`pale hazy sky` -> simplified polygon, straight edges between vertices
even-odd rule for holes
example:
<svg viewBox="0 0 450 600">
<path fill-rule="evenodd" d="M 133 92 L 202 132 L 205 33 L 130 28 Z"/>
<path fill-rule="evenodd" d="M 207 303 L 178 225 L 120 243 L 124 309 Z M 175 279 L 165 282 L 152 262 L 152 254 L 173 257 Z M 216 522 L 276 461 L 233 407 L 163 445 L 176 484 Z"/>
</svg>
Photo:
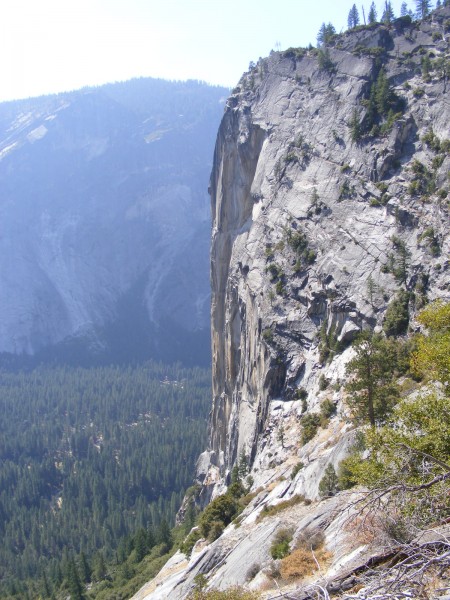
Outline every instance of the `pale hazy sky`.
<svg viewBox="0 0 450 600">
<path fill-rule="evenodd" d="M 101 0 L 0 0 L 0 101 L 63 91 L 141 76 L 161 77 L 168 79 L 196 79 L 216 84 L 234 86 L 249 63 L 269 54 L 278 42 L 282 48 L 315 44 L 317 32 L 323 21 L 331 21 L 338 31 L 346 28 L 348 12 L 353 0 Z M 393 0 L 392 4 L 397 16 L 400 10 L 401 0 Z M 364 5 L 367 13 L 371 0 L 356 3 L 359 8 Z M 374 0 L 381 15 L 384 0 Z M 413 9 L 416 1 L 408 0 L 409 7 Z"/>
</svg>

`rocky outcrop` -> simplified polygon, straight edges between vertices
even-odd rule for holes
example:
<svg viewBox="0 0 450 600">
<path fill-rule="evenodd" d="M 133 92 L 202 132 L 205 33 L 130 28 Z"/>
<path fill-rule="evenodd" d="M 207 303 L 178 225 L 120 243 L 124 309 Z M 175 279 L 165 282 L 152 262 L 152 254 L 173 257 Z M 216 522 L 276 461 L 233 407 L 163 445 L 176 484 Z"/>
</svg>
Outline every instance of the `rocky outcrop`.
<svg viewBox="0 0 450 600">
<path fill-rule="evenodd" d="M 319 501 L 319 483 L 328 464 L 336 467 L 355 442 L 344 395 L 345 366 L 353 352 L 350 343 L 361 329 L 385 327 L 386 311 L 401 289 L 407 292 L 411 321 L 426 300 L 449 297 L 448 175 L 450 164 L 450 111 L 446 98 L 447 78 L 441 66 L 450 60 L 447 26 L 450 9 L 445 7 L 420 24 L 398 19 L 390 28 L 378 25 L 338 36 L 327 50 L 292 49 L 272 54 L 245 74 L 229 99 L 217 139 L 211 183 L 213 225 L 211 250 L 213 390 L 209 447 L 202 455 L 197 466 L 203 504 L 226 489 L 232 467 L 244 456 L 248 459 L 253 493 L 241 517 L 213 543 L 198 542 L 191 557 L 169 586 L 162 572 L 152 590 L 135 598 L 186 598 L 197 573 L 207 574 L 209 586 L 223 589 L 236 583 L 263 590 L 273 585 L 270 548 L 276 529 L 290 527 L 295 537 L 315 525 L 324 533 L 330 557 L 324 575 L 330 590 L 354 583 L 343 574 L 360 569 L 381 549 L 382 541 L 362 539 L 340 520 L 351 511 L 355 497 L 350 493 Z M 336 407 L 336 415 L 306 443 L 301 443 L 301 424 L 306 414 L 318 413 L 323 400 Z M 371 116 L 371 92 L 384 78 L 392 111 Z M 424 73 L 421 58 L 428 54 L 435 69 Z"/>
<path fill-rule="evenodd" d="M 442 141 L 450 137 L 445 78 L 435 71 L 429 81 L 423 82 L 419 57 L 430 51 L 436 60 L 447 56 L 447 42 L 436 38 L 448 14 L 443 10 L 419 27 L 399 22 L 390 30 L 383 28 L 342 35 L 330 52 L 330 67 L 320 68 L 316 51 L 290 51 L 272 54 L 243 77 L 230 99 L 218 136 L 211 182 L 213 223 L 212 246 L 212 300 L 213 398 L 210 449 L 213 462 L 225 476 L 242 450 L 254 460 L 258 453 L 271 401 L 294 399 L 298 387 L 314 388 L 322 361 L 319 350 L 320 332 L 333 344 L 345 345 L 363 328 L 381 326 L 385 310 L 399 288 L 399 278 L 392 275 L 392 262 L 397 260 L 396 238 L 404 245 L 408 254 L 407 290 L 416 291 L 424 281 L 428 298 L 448 294 L 448 203 L 445 197 L 450 160 L 445 150 L 436 162 L 436 153 L 422 140 L 430 130 Z M 351 123 L 355 111 L 362 124 L 367 116 L 367 97 L 382 68 L 405 107 L 385 132 L 352 141 Z M 416 161 L 421 163 L 435 183 L 432 193 L 414 192 Z M 438 242 L 433 251 L 426 231 Z"/>
</svg>

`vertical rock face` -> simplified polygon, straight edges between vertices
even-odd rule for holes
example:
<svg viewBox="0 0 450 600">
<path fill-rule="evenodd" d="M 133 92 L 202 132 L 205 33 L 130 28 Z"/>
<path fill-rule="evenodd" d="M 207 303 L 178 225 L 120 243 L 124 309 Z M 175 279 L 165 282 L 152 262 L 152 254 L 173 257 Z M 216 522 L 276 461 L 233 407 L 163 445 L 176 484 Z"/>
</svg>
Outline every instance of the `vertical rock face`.
<svg viewBox="0 0 450 600">
<path fill-rule="evenodd" d="M 345 491 L 329 498 L 320 498 L 319 484 L 329 466 L 337 470 L 355 441 L 355 431 L 350 422 L 345 389 L 346 363 L 353 354 L 351 342 L 364 327 L 399 334 L 415 326 L 414 316 L 429 299 L 450 298 L 449 229 L 450 110 L 447 99 L 450 8 L 443 8 L 418 24 L 399 18 L 390 28 L 376 25 L 335 37 L 331 48 L 318 50 L 294 49 L 270 55 L 244 75 L 228 101 L 217 139 L 211 182 L 213 228 L 211 249 L 213 390 L 209 448 L 200 457 L 197 470 L 202 504 L 225 490 L 231 469 L 247 456 L 250 493 L 239 500 L 245 508 L 215 541 L 198 540 L 190 557 L 178 552 L 157 577 L 134 596 L 136 600 L 186 599 L 198 574 L 206 575 L 208 589 L 240 585 L 279 597 L 280 590 L 273 587 L 279 565 L 270 549 L 280 528 L 294 532 L 290 550 L 319 530 L 329 553 L 329 563 L 312 577 L 299 577 L 297 584 L 280 578 L 283 593 L 301 598 L 315 597 L 318 587 L 307 587 L 311 580 L 338 594 L 358 583 L 351 573 L 362 572 L 385 543 L 359 533 L 360 526 L 351 524 L 359 492 Z M 322 424 L 306 437 L 305 415 Z M 433 69 L 427 69 L 422 58 L 428 55 Z M 323 420 L 323 406 L 331 410 Z"/>
<path fill-rule="evenodd" d="M 307 390 L 309 407 L 314 407 L 313 394 L 327 353 L 329 358 L 342 349 L 364 328 L 382 327 L 386 309 L 401 287 L 410 292 L 409 309 L 412 315 L 426 299 L 448 295 L 448 235 L 449 109 L 446 100 L 447 77 L 439 66 L 449 60 L 445 26 L 450 9 L 443 9 L 419 26 L 400 20 L 390 29 L 378 27 L 338 37 L 324 64 L 325 51 L 290 50 L 273 54 L 245 74 L 229 99 L 217 140 L 211 182 L 213 228 L 211 255 L 213 382 L 210 447 L 199 462 L 199 479 L 211 484 L 227 474 L 242 451 L 254 462 L 263 446 L 270 402 L 298 400 L 300 387 Z M 370 123 L 370 98 L 384 73 L 389 83 L 384 114 L 380 104 L 376 118 Z M 424 81 L 420 58 L 428 53 L 436 63 L 436 69 Z"/>
</svg>

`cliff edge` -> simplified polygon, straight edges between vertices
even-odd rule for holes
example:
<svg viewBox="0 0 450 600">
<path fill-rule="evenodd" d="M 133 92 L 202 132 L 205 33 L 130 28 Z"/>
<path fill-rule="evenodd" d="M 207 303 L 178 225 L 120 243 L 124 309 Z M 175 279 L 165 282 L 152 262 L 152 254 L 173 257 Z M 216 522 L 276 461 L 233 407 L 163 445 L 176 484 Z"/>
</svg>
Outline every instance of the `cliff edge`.
<svg viewBox="0 0 450 600">
<path fill-rule="evenodd" d="M 211 254 L 213 390 L 209 446 L 198 462 L 199 503 L 204 505 L 227 489 L 234 466 L 245 466 L 250 492 L 246 509 L 214 542 L 198 541 L 190 557 L 178 552 L 156 579 L 134 598 L 186 598 L 197 574 L 205 574 L 209 586 L 223 589 L 236 584 L 263 591 L 266 597 L 277 597 L 270 548 L 276 532 L 288 527 L 295 542 L 306 532 L 321 530 L 327 554 L 319 577 L 335 584 L 335 593 L 352 587 L 351 575 L 381 553 L 382 542 L 356 534 L 347 524 L 357 492 L 346 492 L 321 500 L 318 487 L 328 465 L 338 466 L 356 440 L 343 385 L 354 339 L 363 329 L 404 336 L 418 327 L 415 316 L 429 300 L 449 299 L 449 234 L 450 107 L 448 97 L 450 8 L 441 8 L 420 23 L 400 18 L 389 27 L 377 24 L 335 37 L 329 47 L 275 52 L 251 66 L 229 98 L 218 135 L 210 187 L 213 220 Z M 324 426 L 318 426 L 309 440 L 302 436 L 306 415 L 320 415 L 324 402 L 333 407 Z M 283 589 L 297 598 L 314 598 L 292 581 Z M 403 308 L 403 322 L 391 318 L 397 307 Z M 304 585 L 319 581 L 317 574 L 303 580 Z"/>
</svg>

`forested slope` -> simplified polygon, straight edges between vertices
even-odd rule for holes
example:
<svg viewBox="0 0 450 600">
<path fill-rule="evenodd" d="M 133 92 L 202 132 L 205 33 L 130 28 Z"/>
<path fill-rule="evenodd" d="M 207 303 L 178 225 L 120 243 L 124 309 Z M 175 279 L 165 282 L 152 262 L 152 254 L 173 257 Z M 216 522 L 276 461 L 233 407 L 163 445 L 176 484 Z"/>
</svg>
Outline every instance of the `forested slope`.
<svg viewBox="0 0 450 600">
<path fill-rule="evenodd" d="M 61 584 L 66 585 L 70 561 L 87 563 L 89 572 L 99 568 L 99 562 L 123 561 L 134 548 L 131 538 L 140 528 L 146 531 L 146 548 L 160 541 L 168 524 L 172 525 L 186 488 L 192 481 L 195 460 L 205 442 L 206 416 L 210 399 L 210 372 L 202 369 L 187 369 L 150 362 L 141 366 L 125 368 L 111 367 L 91 369 L 43 368 L 15 373 L 2 371 L 0 379 L 0 488 L 0 597 L 35 598 L 45 579 L 47 589 L 57 592 Z"/>
</svg>

